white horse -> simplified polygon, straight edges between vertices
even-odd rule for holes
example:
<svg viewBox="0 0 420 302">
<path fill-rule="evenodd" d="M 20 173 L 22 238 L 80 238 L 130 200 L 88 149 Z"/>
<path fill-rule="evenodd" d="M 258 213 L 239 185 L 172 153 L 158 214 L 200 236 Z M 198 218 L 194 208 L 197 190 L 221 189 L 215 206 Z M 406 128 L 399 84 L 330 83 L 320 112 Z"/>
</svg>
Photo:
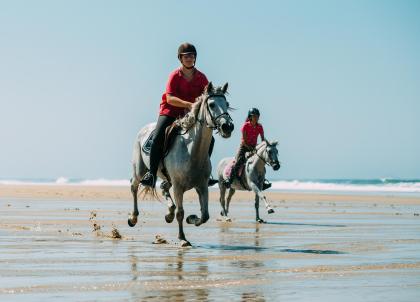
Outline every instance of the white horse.
<svg viewBox="0 0 420 302">
<path fill-rule="evenodd" d="M 160 163 L 157 175 L 163 180 L 163 194 L 168 197 L 168 212 L 165 218 L 168 223 L 172 222 L 175 216 L 175 209 L 177 209 L 176 216 L 179 227 L 179 233 L 178 237 L 182 246 L 190 246 L 183 231 L 183 220 L 184 216 L 183 201 L 183 193 L 194 188 L 198 194 L 201 210 L 201 217 L 191 215 L 187 217 L 186 222 L 198 226 L 205 222 L 209 219 L 208 206 L 208 182 L 211 171 L 211 164 L 208 153 L 213 130 L 217 130 L 222 137 L 226 138 L 230 137 L 234 127 L 232 120 L 228 112 L 229 104 L 226 99 L 227 83 L 222 87 L 215 88 L 210 81 L 201 96 L 197 98 L 190 112 L 183 118 L 175 121 L 182 129 L 180 134 L 176 136 L 168 153 Z M 131 181 L 131 189 L 134 201 L 134 209 L 128 220 L 128 224 L 133 227 L 136 223 L 139 213 L 137 205 L 137 197 L 140 181 L 149 167 L 149 157 L 141 148 L 155 127 L 155 123 L 147 125 L 139 131 L 134 145 L 133 156 L 133 175 Z M 172 185 L 175 203 L 170 196 L 169 189 Z M 146 187 L 145 189 L 146 194 L 151 193 Z M 153 190 L 153 194 L 157 193 Z"/>
<path fill-rule="evenodd" d="M 262 192 L 263 183 L 265 179 L 266 170 L 265 167 L 266 164 L 272 167 L 275 171 L 280 168 L 280 164 L 278 158 L 277 141 L 272 142 L 264 141 L 257 145 L 255 153 L 246 160 L 240 179 L 236 177 L 231 186 L 225 203 L 226 186 L 222 183 L 227 176 L 225 172 L 227 166 L 232 164 L 233 158 L 225 158 L 220 161 L 217 168 L 219 181 L 220 197 L 220 201 L 222 208 L 221 215 L 224 216 L 226 221 L 230 221 L 228 214 L 230 201 L 236 190 L 251 190 L 255 192 L 256 221 L 260 223 L 266 222 L 259 217 L 259 201 L 263 200 L 269 214 L 275 213 L 267 199 Z"/>
</svg>

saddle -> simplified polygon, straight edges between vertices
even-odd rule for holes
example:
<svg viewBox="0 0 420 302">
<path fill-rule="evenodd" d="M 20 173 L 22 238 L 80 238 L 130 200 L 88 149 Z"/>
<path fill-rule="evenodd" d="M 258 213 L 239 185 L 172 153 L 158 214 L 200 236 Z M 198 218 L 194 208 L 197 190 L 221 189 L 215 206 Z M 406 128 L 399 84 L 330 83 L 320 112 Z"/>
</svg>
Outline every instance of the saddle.
<svg viewBox="0 0 420 302">
<path fill-rule="evenodd" d="M 232 172 L 233 168 L 236 163 L 236 160 L 234 159 L 227 164 L 223 172 L 223 175 L 225 179 L 228 179 L 230 176 Z M 237 175 L 239 177 L 241 177 L 244 169 L 245 164 L 243 164 L 239 167 Z"/>
<path fill-rule="evenodd" d="M 235 179 L 239 180 L 239 181 L 243 187 L 249 190 L 251 189 L 246 185 L 245 175 L 244 171 L 247 164 L 252 162 L 253 161 L 249 159 L 255 154 L 255 151 L 249 151 L 245 153 L 245 159 L 244 163 L 239 166 Z M 232 159 L 227 165 L 224 170 L 223 173 L 224 178 L 227 179 L 230 177 L 233 168 L 236 163 L 236 159 Z"/>
<path fill-rule="evenodd" d="M 181 127 L 177 125 L 174 122 L 165 129 L 164 145 L 163 146 L 163 158 L 168 154 L 170 149 L 173 144 L 176 135 L 180 133 Z M 150 134 L 149 136 L 144 143 L 142 147 L 142 151 L 147 155 L 150 155 L 152 142 L 156 129 L 154 129 Z"/>
<path fill-rule="evenodd" d="M 242 186 L 248 190 L 250 190 L 246 184 L 245 177 L 245 172 L 244 174 L 246 164 L 247 164 L 247 161 L 245 161 L 245 163 L 241 164 L 237 172 L 237 174 L 235 178 L 236 179 L 239 181 Z M 236 162 L 236 161 L 234 158 L 232 161 L 228 163 L 223 172 L 223 175 L 225 179 L 228 179 L 230 176 L 232 172 L 232 170 Z"/>
</svg>

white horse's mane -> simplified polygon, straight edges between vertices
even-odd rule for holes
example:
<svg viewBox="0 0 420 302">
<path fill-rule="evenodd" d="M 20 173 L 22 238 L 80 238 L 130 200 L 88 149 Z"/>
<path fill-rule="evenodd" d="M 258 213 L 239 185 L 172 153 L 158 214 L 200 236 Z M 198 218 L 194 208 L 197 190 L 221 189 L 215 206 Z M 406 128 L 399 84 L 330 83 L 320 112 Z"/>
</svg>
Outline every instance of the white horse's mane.
<svg viewBox="0 0 420 302">
<path fill-rule="evenodd" d="M 275 146 L 279 143 L 276 141 L 271 141 L 265 140 L 263 141 L 256 146 L 256 150 L 258 150 L 262 148 L 264 146 L 268 147 L 269 146 Z"/>
<path fill-rule="evenodd" d="M 190 128 L 197 122 L 197 118 L 199 113 L 202 102 L 204 102 L 209 95 L 221 95 L 226 94 L 226 92 L 224 93 L 222 87 L 216 87 L 218 88 L 214 88 L 209 92 L 206 88 L 202 95 L 196 98 L 196 100 L 192 106 L 192 110 L 183 117 L 177 120 L 174 122 L 184 130 L 188 130 Z"/>
<path fill-rule="evenodd" d="M 193 105 L 191 111 L 187 113 L 184 117 L 180 118 L 175 121 L 176 125 L 181 127 L 184 131 L 190 128 L 196 123 L 201 104 L 203 101 L 202 97 L 198 97 Z"/>
</svg>

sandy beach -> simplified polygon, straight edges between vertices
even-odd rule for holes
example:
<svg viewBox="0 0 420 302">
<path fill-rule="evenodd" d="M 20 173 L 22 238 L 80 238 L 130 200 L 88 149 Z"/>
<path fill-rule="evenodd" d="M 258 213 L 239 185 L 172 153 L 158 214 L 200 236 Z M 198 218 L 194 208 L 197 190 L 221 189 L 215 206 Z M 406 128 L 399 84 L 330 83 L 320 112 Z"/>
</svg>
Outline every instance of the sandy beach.
<svg viewBox="0 0 420 302">
<path fill-rule="evenodd" d="M 219 215 L 218 192 L 213 188 L 210 193 L 210 221 L 199 227 L 187 225 L 184 232 L 194 247 L 180 248 L 177 239 L 177 223 L 167 224 L 164 220 L 166 205 L 165 201 L 148 200 L 139 202 L 140 213 L 138 226 L 131 228 L 127 225 L 127 217 L 132 208 L 131 193 L 128 187 L 64 185 L 0 185 L 0 236 L 1 240 L 0 273 L 0 300 L 5 301 L 215 301 L 221 300 L 244 301 L 277 301 L 281 300 L 308 301 L 417 301 L 420 291 L 420 198 L 394 195 L 315 194 L 266 192 L 276 212 L 270 215 L 260 205 L 260 213 L 266 224 L 255 223 L 254 196 L 248 192 L 237 192 L 231 204 L 230 213 L 231 222 L 224 221 Z M 185 198 L 186 214 L 198 214 L 199 208 L 196 193 L 188 192 Z"/>
</svg>

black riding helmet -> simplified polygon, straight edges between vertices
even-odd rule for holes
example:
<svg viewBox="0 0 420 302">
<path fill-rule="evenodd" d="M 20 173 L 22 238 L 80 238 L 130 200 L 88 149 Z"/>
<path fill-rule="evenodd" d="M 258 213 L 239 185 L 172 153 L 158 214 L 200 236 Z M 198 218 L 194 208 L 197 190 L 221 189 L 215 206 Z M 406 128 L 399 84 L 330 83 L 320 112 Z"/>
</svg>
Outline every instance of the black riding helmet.
<svg viewBox="0 0 420 302">
<path fill-rule="evenodd" d="M 191 44 L 186 42 L 186 43 L 181 44 L 178 49 L 178 59 L 181 60 L 181 56 L 187 54 L 194 54 L 196 58 L 197 56 L 197 52 L 195 46 Z"/>
<path fill-rule="evenodd" d="M 251 108 L 248 112 L 248 119 L 252 116 L 254 115 L 259 117 L 260 115 L 260 113 L 258 109 L 256 108 Z"/>
</svg>

